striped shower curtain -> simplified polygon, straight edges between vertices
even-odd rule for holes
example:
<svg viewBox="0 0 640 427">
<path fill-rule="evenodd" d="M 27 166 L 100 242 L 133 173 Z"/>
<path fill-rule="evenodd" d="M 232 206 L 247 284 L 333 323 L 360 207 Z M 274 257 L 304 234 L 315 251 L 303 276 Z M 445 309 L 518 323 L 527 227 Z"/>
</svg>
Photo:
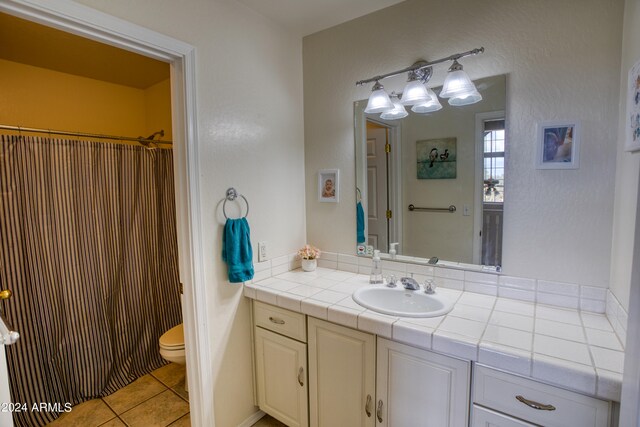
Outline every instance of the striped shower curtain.
<svg viewBox="0 0 640 427">
<path fill-rule="evenodd" d="M 58 417 L 54 405 L 74 404 L 111 393 L 165 363 L 159 355 L 158 339 L 165 331 L 181 322 L 177 252 L 172 154 L 170 150 L 148 150 L 144 147 L 22 136 L 4 136 L 0 140 L 0 289 L 12 289 L 14 297 L 1 303 L 8 319 L 22 335 L 17 343 L 6 348 L 13 402 L 27 403 L 29 411 L 13 413 L 16 427 L 42 425 Z M 48 410 L 32 411 L 32 404 L 51 404 Z"/>
</svg>

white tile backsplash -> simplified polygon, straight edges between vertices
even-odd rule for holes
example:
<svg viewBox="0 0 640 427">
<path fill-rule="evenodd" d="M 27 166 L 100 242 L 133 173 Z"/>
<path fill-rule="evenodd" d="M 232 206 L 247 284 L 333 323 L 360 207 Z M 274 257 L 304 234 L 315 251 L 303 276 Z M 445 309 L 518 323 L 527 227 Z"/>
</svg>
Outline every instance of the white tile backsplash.
<svg viewBox="0 0 640 427">
<path fill-rule="evenodd" d="M 493 285 L 497 285 L 499 276 L 495 274 L 482 273 L 471 271 L 464 271 L 464 278 L 465 282 L 473 282 L 477 283 Z"/>
<path fill-rule="evenodd" d="M 464 277 L 465 271 L 456 269 L 449 268 L 435 267 L 434 272 L 435 277 L 464 281 Z"/>
<path fill-rule="evenodd" d="M 541 304 L 551 305 L 561 307 L 574 309 L 578 309 L 579 305 L 579 298 L 576 296 L 568 296 L 557 294 L 548 293 L 537 291 L 536 301 Z"/>
<path fill-rule="evenodd" d="M 530 291 L 518 289 L 504 287 L 500 286 L 498 289 L 498 296 L 505 298 L 531 302 L 535 302 L 535 291 Z"/>
<path fill-rule="evenodd" d="M 549 293 L 568 296 L 576 297 L 580 297 L 580 288 L 578 285 L 551 281 L 538 280 L 537 285 L 537 291 L 540 292 Z"/>
<path fill-rule="evenodd" d="M 536 282 L 534 279 L 530 279 L 511 276 L 499 276 L 499 285 L 502 287 L 506 287 L 530 291 L 535 291 L 536 287 Z"/>
<path fill-rule="evenodd" d="M 493 285 L 481 283 L 471 282 L 465 281 L 464 286 L 465 291 L 494 296 L 497 296 L 498 289 L 497 285 Z"/>
</svg>

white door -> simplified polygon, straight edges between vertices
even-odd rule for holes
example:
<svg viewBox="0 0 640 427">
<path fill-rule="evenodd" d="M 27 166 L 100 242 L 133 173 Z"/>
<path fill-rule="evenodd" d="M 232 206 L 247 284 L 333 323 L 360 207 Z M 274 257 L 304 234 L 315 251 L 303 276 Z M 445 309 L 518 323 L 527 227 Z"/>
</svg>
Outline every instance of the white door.
<svg viewBox="0 0 640 427">
<path fill-rule="evenodd" d="M 19 339 L 19 334 L 13 330 L 6 320 L 0 305 L 0 426 L 5 427 L 13 427 L 13 419 L 8 404 L 12 402 L 10 394 L 9 381 L 6 356 L 5 351 L 5 345 L 9 345 L 14 343 Z M 9 298 L 12 292 L 4 290 L 0 292 L 0 300 Z"/>
<path fill-rule="evenodd" d="M 377 389 L 376 416 L 378 426 L 399 427 L 466 427 L 468 422 L 469 404 L 470 363 L 421 349 L 378 338 L 377 349 Z"/>
<path fill-rule="evenodd" d="M 375 427 L 374 407 L 375 403 L 375 336 L 320 320 L 309 317 L 308 328 L 308 337 L 310 427 Z"/>
<path fill-rule="evenodd" d="M 383 252 L 387 252 L 388 248 L 388 221 L 386 215 L 388 207 L 388 193 L 387 156 L 386 152 L 387 138 L 387 128 L 367 129 L 367 183 L 368 205 L 368 239 L 367 244 L 372 245 L 375 249 L 379 249 Z"/>
<path fill-rule="evenodd" d="M 4 345 L 0 345 L 0 426 L 12 427 L 13 423 L 12 414 L 7 409 L 5 405 L 11 401 L 9 390 L 9 384 L 7 366 Z"/>
<path fill-rule="evenodd" d="M 307 349 L 305 344 L 258 327 L 255 329 L 256 357 L 256 371 L 258 402 L 261 409 L 290 427 L 308 427 L 307 372 Z"/>
</svg>

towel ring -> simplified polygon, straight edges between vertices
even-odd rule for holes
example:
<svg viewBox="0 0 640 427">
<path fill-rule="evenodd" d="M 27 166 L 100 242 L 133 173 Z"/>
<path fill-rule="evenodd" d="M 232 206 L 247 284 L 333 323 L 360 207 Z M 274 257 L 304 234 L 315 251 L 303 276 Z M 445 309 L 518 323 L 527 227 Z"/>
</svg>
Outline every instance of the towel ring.
<svg viewBox="0 0 640 427">
<path fill-rule="evenodd" d="M 232 187 L 228 189 L 226 193 L 226 197 L 223 203 L 223 214 L 226 219 L 228 219 L 228 217 L 226 213 L 226 205 L 227 201 L 233 201 L 237 199 L 238 197 L 242 197 L 242 199 L 244 199 L 246 206 L 246 212 L 244 216 L 245 219 L 248 215 L 249 209 L 249 204 L 247 199 L 243 195 L 238 193 L 235 188 Z"/>
</svg>

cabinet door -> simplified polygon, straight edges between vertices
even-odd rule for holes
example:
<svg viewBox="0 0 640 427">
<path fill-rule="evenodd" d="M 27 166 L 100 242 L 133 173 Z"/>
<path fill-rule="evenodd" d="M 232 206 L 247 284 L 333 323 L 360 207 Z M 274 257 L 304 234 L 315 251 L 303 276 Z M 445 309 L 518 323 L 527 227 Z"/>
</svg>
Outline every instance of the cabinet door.
<svg viewBox="0 0 640 427">
<path fill-rule="evenodd" d="M 468 421 L 470 370 L 470 363 L 421 349 L 378 338 L 377 363 L 377 388 L 376 415 L 379 426 L 398 427 L 461 427 L 466 426 Z"/>
<path fill-rule="evenodd" d="M 534 425 L 508 416 L 476 405 L 474 405 L 472 409 L 472 420 L 471 427 L 533 427 Z"/>
<path fill-rule="evenodd" d="M 290 427 L 308 427 L 307 378 L 306 345 L 294 340 L 257 327 L 255 328 L 256 374 L 259 407 L 265 412 L 276 418 Z"/>
<path fill-rule="evenodd" d="M 309 375 L 310 426 L 315 427 L 375 427 L 375 337 L 370 334 L 337 325 L 309 317 L 308 322 Z"/>
</svg>

